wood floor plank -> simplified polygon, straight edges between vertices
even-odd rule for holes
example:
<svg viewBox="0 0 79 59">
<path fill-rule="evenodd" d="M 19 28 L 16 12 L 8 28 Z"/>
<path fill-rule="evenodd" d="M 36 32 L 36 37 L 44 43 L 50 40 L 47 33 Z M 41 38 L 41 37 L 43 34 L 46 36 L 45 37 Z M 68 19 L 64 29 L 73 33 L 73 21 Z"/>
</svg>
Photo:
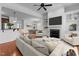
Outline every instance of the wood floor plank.
<svg viewBox="0 0 79 59">
<path fill-rule="evenodd" d="M 0 56 L 22 56 L 22 55 L 18 49 L 17 47 L 16 49 L 16 41 L 10 41 L 12 42 L 8 42 L 6 43 L 0 44 Z"/>
</svg>

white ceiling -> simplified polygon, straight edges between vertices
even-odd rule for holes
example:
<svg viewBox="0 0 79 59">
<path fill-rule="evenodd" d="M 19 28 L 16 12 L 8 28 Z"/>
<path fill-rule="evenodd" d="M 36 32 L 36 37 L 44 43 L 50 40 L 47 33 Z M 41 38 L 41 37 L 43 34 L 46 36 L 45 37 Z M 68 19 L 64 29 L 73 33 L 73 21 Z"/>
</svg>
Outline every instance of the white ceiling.
<svg viewBox="0 0 79 59">
<path fill-rule="evenodd" d="M 2 11 L 3 13 L 2 14 L 7 16 L 16 17 L 24 19 L 25 18 L 29 18 L 27 19 L 32 18 L 37 18 L 31 15 L 26 14 L 18 11 L 16 11 L 15 10 L 4 7 L 2 7 Z M 15 12 L 15 15 L 14 13 Z"/>
<path fill-rule="evenodd" d="M 31 9 L 31 10 L 41 14 L 46 11 L 42 10 L 44 9 L 40 9 L 39 11 L 36 10 L 40 7 L 38 6 L 32 6 L 36 4 L 36 5 L 40 5 L 40 3 L 16 3 L 19 5 L 23 7 Z M 49 7 L 46 7 L 48 12 L 52 11 L 53 13 L 54 10 L 58 10 L 59 8 L 64 7 L 70 6 L 71 5 L 76 3 L 52 3 L 53 6 Z M 16 16 L 20 18 L 30 18 L 34 17 L 34 16 L 23 13 L 22 12 L 16 11 Z M 5 11 L 5 15 L 10 16 L 14 16 L 14 10 L 7 8 L 3 7 L 2 10 L 4 13 Z M 52 4 L 50 3 L 44 3 L 47 4 Z"/>
<path fill-rule="evenodd" d="M 42 9 L 41 8 L 38 12 L 37 9 L 40 7 L 38 6 L 32 6 L 35 5 L 40 5 L 40 3 L 18 3 L 19 5 L 23 7 L 28 8 L 39 13 L 41 13 L 46 12 Z M 48 12 L 56 10 L 61 7 L 64 7 L 69 6 L 73 4 L 76 4 L 74 3 L 44 3 L 47 4 L 52 4 L 54 6 L 46 7 Z"/>
</svg>

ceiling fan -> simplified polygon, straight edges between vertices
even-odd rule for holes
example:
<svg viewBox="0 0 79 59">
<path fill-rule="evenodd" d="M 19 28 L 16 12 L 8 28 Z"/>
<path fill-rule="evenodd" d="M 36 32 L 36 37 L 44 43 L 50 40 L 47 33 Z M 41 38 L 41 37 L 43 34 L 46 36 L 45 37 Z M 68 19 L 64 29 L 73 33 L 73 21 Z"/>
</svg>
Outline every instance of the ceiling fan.
<svg viewBox="0 0 79 59">
<path fill-rule="evenodd" d="M 47 10 L 46 7 L 48 6 L 52 6 L 52 4 L 48 4 L 46 5 L 43 3 L 39 4 L 41 5 L 33 5 L 36 6 L 41 6 L 36 10 L 40 10 L 42 8 L 46 11 Z"/>
</svg>

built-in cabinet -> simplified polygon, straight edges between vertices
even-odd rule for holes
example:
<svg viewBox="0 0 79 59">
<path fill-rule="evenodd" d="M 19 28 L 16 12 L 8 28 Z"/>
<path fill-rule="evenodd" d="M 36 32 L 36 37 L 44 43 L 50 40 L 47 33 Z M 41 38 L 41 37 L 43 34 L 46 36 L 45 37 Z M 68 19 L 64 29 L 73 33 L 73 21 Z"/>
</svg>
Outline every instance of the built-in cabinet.
<svg viewBox="0 0 79 59">
<path fill-rule="evenodd" d="M 47 35 L 48 37 L 48 12 L 44 12 L 46 13 L 43 13 L 43 35 Z"/>
<path fill-rule="evenodd" d="M 66 13 L 66 27 L 68 31 L 79 31 L 79 11 L 72 11 L 74 12 L 70 12 Z"/>
</svg>

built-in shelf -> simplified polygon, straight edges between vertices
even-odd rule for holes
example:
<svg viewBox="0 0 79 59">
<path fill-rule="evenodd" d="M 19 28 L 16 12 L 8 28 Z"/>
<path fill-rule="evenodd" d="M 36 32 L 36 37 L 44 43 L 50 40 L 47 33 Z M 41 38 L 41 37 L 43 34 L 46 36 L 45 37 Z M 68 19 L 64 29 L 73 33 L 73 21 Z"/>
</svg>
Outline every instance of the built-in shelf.
<svg viewBox="0 0 79 59">
<path fill-rule="evenodd" d="M 78 31 L 79 29 L 79 12 L 78 11 L 76 12 L 69 13 L 67 14 L 66 12 L 66 23 L 68 27 L 68 29 L 70 32 L 72 28 L 73 31 Z M 72 27 L 72 25 L 73 25 L 73 26 Z"/>
<path fill-rule="evenodd" d="M 48 13 L 47 12 L 43 14 L 43 34 L 48 36 Z"/>
</svg>

